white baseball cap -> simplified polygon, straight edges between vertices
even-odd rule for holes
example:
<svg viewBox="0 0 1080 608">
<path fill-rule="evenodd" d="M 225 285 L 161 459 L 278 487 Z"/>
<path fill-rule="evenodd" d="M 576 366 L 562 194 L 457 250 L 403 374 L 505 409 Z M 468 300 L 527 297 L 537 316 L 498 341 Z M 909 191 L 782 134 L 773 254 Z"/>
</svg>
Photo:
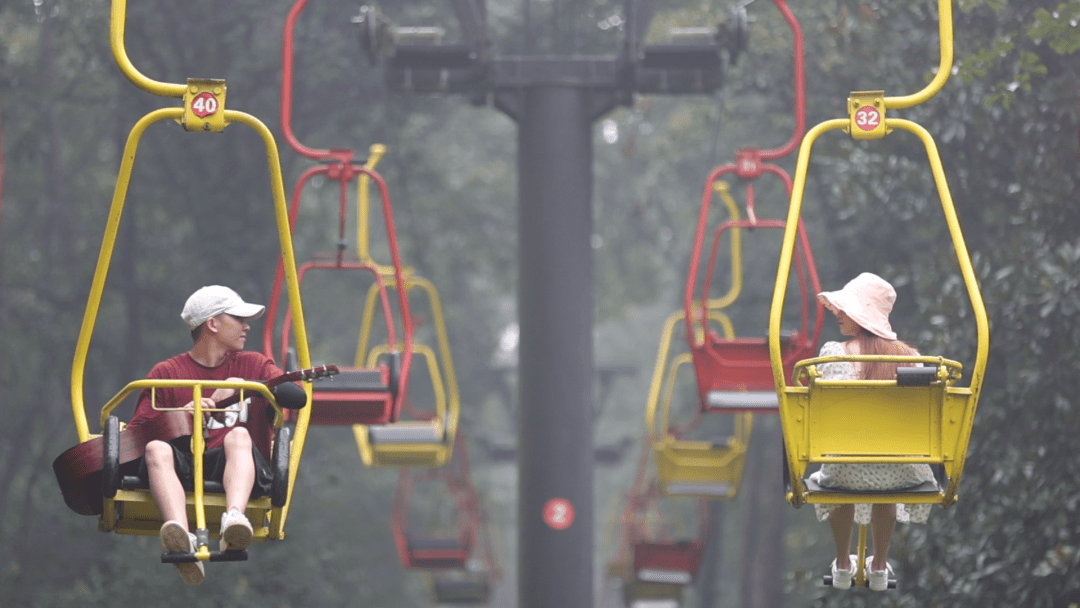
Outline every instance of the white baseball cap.
<svg viewBox="0 0 1080 608">
<path fill-rule="evenodd" d="M 203 286 L 191 295 L 186 302 L 181 316 L 191 331 L 211 318 L 224 313 L 243 318 L 259 318 L 264 312 L 265 306 L 247 303 L 233 290 L 227 287 L 219 285 Z"/>
</svg>

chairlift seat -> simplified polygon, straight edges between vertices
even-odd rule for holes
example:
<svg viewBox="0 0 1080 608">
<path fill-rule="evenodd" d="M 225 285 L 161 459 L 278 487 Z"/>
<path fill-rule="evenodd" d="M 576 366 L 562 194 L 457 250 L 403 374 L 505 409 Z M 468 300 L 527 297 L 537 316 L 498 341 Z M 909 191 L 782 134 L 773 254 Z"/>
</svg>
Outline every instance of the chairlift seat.
<svg viewBox="0 0 1080 608">
<path fill-rule="evenodd" d="M 709 391 L 707 398 L 707 402 L 710 409 L 763 410 L 775 411 L 778 407 L 778 397 L 774 391 Z"/>
<path fill-rule="evenodd" d="M 338 374 L 328 382 L 316 384 L 318 392 L 368 391 L 389 391 L 381 369 L 369 369 L 347 368 L 340 370 Z"/>
<path fill-rule="evenodd" d="M 646 582 L 663 583 L 684 585 L 692 583 L 693 578 L 693 574 L 687 571 L 675 570 L 667 570 L 650 568 L 646 568 L 637 571 L 636 575 L 639 580 Z"/>
<path fill-rule="evenodd" d="M 121 478 L 121 484 L 120 488 L 124 490 L 148 490 L 150 486 L 148 480 L 136 475 L 126 475 Z M 224 494 L 224 487 L 222 481 L 204 480 L 204 492 L 215 494 Z M 266 495 L 264 493 L 259 495 Z"/>
<path fill-rule="evenodd" d="M 765 413 L 776 413 L 779 409 L 767 338 L 723 338 L 711 333 L 703 343 L 692 347 L 695 374 L 705 410 L 711 412 L 734 413 L 742 412 Z M 814 355 L 814 347 L 795 331 L 781 331 L 781 344 L 786 374 L 790 375 L 795 362 Z"/>
<path fill-rule="evenodd" d="M 625 583 L 623 589 L 625 604 L 633 608 L 677 608 L 681 603 L 684 585 L 676 584 L 651 582 L 638 580 L 630 580 Z"/>
<path fill-rule="evenodd" d="M 811 372 L 809 385 L 785 388 L 787 406 L 782 414 L 789 465 L 789 499 L 795 504 L 814 503 L 897 502 L 947 504 L 965 453 L 963 420 L 970 403 L 971 390 L 951 386 L 959 374 L 943 373 L 941 365 L 959 370 L 959 363 L 937 359 L 938 363 L 923 361 L 923 366 L 906 365 L 898 368 L 896 380 L 825 380 Z M 936 482 L 928 482 L 912 488 L 866 491 L 822 487 L 806 478 L 807 465 L 829 463 L 930 464 L 935 470 Z M 819 361 L 811 360 L 799 363 L 799 368 L 808 368 Z M 800 480 L 802 488 L 797 491 L 790 484 Z"/>
<path fill-rule="evenodd" d="M 718 445 L 708 441 L 678 440 L 669 436 L 654 444 L 655 453 L 661 490 L 665 495 L 694 496 L 709 498 L 733 498 L 740 484 L 747 446 L 740 442 L 728 442 Z"/>
<path fill-rule="evenodd" d="M 680 495 L 710 497 L 728 497 L 732 495 L 734 490 L 733 486 L 729 483 L 717 482 L 713 483 L 703 482 L 673 482 L 664 486 L 665 493 L 669 495 Z"/>
<path fill-rule="evenodd" d="M 489 601 L 491 594 L 491 586 L 488 580 L 484 579 L 468 580 L 470 579 L 455 580 L 436 578 L 433 584 L 433 589 L 436 601 L 440 603 L 463 604 L 485 604 Z"/>
<path fill-rule="evenodd" d="M 406 540 L 407 558 L 405 566 L 413 568 L 454 568 L 463 566 L 469 557 L 469 548 L 461 543 L 458 538 L 420 537 L 410 536 Z"/>
<path fill-rule="evenodd" d="M 440 443 L 446 438 L 439 425 L 429 422 L 399 422 L 394 424 L 382 425 L 368 425 L 369 440 L 374 444 L 380 444 L 393 443 L 397 444 L 410 443 Z"/>
<path fill-rule="evenodd" d="M 942 489 L 936 480 L 927 481 L 918 485 L 904 488 L 883 490 L 855 490 L 822 486 L 808 477 L 804 481 L 808 492 L 823 494 L 847 494 L 870 495 L 895 494 L 938 494 Z"/>
<path fill-rule="evenodd" d="M 384 424 L 391 421 L 393 414 L 393 392 L 389 382 L 389 370 L 384 367 L 367 369 L 345 367 L 330 381 L 320 382 L 313 386 L 310 425 L 349 426 L 356 424 Z M 294 418 L 296 414 L 291 414 L 290 419 Z"/>
<path fill-rule="evenodd" d="M 703 554 L 702 543 L 687 539 L 668 542 L 650 541 L 638 541 L 633 544 L 633 566 L 637 580 L 650 582 L 677 584 L 688 584 L 693 581 L 700 565 Z"/>
</svg>

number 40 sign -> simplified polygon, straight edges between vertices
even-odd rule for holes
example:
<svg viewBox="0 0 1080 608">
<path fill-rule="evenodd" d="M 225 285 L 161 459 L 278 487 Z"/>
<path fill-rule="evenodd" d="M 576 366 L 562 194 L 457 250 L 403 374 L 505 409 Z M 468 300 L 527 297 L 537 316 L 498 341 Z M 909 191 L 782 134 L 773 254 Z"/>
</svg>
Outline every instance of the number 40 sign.
<svg viewBox="0 0 1080 608">
<path fill-rule="evenodd" d="M 208 91 L 203 91 L 196 95 L 192 100 L 191 105 L 192 113 L 200 118 L 204 118 L 214 114 L 219 110 L 219 104 L 217 98 L 214 94 Z"/>
</svg>

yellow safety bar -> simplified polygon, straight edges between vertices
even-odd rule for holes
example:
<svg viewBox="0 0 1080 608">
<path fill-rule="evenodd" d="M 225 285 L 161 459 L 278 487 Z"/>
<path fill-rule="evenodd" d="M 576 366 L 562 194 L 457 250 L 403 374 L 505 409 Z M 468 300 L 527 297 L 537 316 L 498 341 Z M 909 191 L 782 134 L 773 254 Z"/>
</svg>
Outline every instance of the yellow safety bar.
<svg viewBox="0 0 1080 608">
<path fill-rule="evenodd" d="M 438 358 L 430 362 L 442 361 L 441 367 L 446 379 L 446 387 L 445 394 L 448 405 L 447 428 L 448 438 L 447 447 L 452 449 L 460 415 L 460 395 L 440 297 L 433 283 L 424 277 L 410 273 L 404 278 L 406 285 L 406 293 L 414 288 L 423 291 L 428 297 L 432 314 L 432 323 L 435 329 L 438 352 Z M 363 365 L 364 355 L 367 351 L 371 333 L 372 322 L 377 304 L 378 292 L 377 285 L 373 284 L 369 288 L 366 298 L 356 354 L 355 365 Z M 386 290 L 397 289 L 396 281 L 391 274 L 385 284 Z M 372 357 L 368 354 L 368 361 Z"/>
<path fill-rule="evenodd" d="M 649 441 L 653 442 L 659 439 L 664 430 L 657 431 L 656 422 L 659 410 L 661 390 L 664 384 L 664 371 L 669 355 L 671 340 L 675 326 L 685 319 L 685 311 L 680 310 L 670 315 L 663 326 L 659 349 L 646 405 L 646 428 Z M 718 310 L 712 309 L 708 311 L 708 319 L 720 323 L 726 336 L 734 336 L 733 326 L 728 316 Z M 694 338 L 699 341 L 703 339 L 704 327 L 698 330 L 699 335 Z"/>
<path fill-rule="evenodd" d="M 246 113 L 225 108 L 225 84 L 223 80 L 190 79 L 187 84 L 170 84 L 157 82 L 143 76 L 129 61 L 124 45 L 126 0 L 113 0 L 111 7 L 111 43 L 115 59 L 125 75 L 140 88 L 157 95 L 182 98 L 185 107 L 155 109 L 140 119 L 132 129 L 126 142 L 104 235 L 76 347 L 71 376 L 72 409 L 79 442 L 86 442 L 90 437 L 84 400 L 84 382 L 86 361 L 114 248 L 139 141 L 147 128 L 158 121 L 169 119 L 177 121 L 189 130 L 204 132 L 219 132 L 233 122 L 248 125 L 261 136 L 265 144 L 276 220 L 296 338 L 298 360 L 302 368 L 311 367 L 307 341 L 279 154 L 272 133 L 260 120 Z M 303 449 L 311 410 L 305 407 L 299 413 L 290 450 L 288 498 L 277 523 L 270 531 L 270 538 L 284 538 L 284 526 Z M 310 402 L 311 386 L 305 383 L 304 389 Z M 204 505 L 197 501 L 196 510 L 200 512 Z"/>
<path fill-rule="evenodd" d="M 896 381 L 827 381 L 811 378 L 810 386 L 789 386 L 783 374 L 779 333 L 783 307 L 805 187 L 810 154 L 817 138 L 828 130 L 848 129 L 851 120 L 836 119 L 823 122 L 810 130 L 801 144 L 770 314 L 769 347 L 774 379 L 777 388 L 791 483 L 787 499 L 797 506 L 807 502 L 934 502 L 947 506 L 953 504 L 966 456 L 974 416 L 987 362 L 989 335 L 987 316 L 935 143 L 929 133 L 918 124 L 902 119 L 886 119 L 885 132 L 900 129 L 915 134 L 924 144 L 963 279 L 973 310 L 977 333 L 977 348 L 969 388 L 953 387 L 953 373 L 927 387 L 896 387 Z M 917 397 L 928 404 L 927 415 L 944 416 L 939 423 L 917 423 L 909 417 L 906 427 L 889 426 L 890 433 L 906 434 L 910 440 L 921 434 L 928 442 L 934 433 L 941 433 L 940 443 L 948 450 L 921 460 L 944 465 L 949 479 L 947 488 L 929 498 L 901 494 L 903 501 L 897 500 L 898 494 L 847 495 L 830 492 L 820 499 L 807 493 L 802 476 L 814 450 L 812 444 L 823 439 L 811 433 L 812 408 L 819 407 L 825 391 L 840 387 L 856 396 L 846 411 L 850 413 L 883 398 L 898 406 Z M 853 456 L 847 462 L 911 462 L 899 456 L 881 455 L 870 459 Z M 951 368 L 960 365 L 947 360 L 931 358 L 939 365 Z M 815 360 L 799 363 L 800 373 Z M 904 359 L 910 362 L 926 361 L 921 357 Z"/>
<path fill-rule="evenodd" d="M 728 293 L 722 297 L 708 299 L 707 304 L 708 309 L 722 309 L 736 301 L 741 291 L 742 285 L 741 232 L 739 226 L 732 226 L 731 234 L 732 283 Z M 738 207 L 730 192 L 728 182 L 718 179 L 713 185 L 713 189 L 724 203 L 729 213 L 731 221 L 737 221 L 741 219 Z"/>
<path fill-rule="evenodd" d="M 145 388 L 151 389 L 151 407 L 158 411 L 178 411 L 156 407 L 156 389 L 173 388 L 191 388 L 193 393 L 191 449 L 193 456 L 193 486 L 192 499 L 189 509 L 198 529 L 207 529 L 206 506 L 212 507 L 219 517 L 226 507 L 223 497 L 208 502 L 204 494 L 204 476 L 202 455 L 205 451 L 203 412 L 235 410 L 236 405 L 220 408 L 205 408 L 201 402 L 204 389 L 230 388 L 238 391 L 241 402 L 245 399 L 244 391 L 253 391 L 265 398 L 275 411 L 274 426 L 279 428 L 283 420 L 282 410 L 267 386 L 262 382 L 227 380 L 214 381 L 145 379 L 131 382 L 106 403 L 102 410 L 100 422 L 103 428 L 113 409 L 129 397 Z M 155 535 L 159 532 L 160 516 L 148 490 L 118 490 L 113 498 L 104 497 L 103 512 L 99 520 L 99 530 L 106 532 L 116 531 L 128 534 Z M 265 540 L 281 527 L 282 511 L 271 507 L 269 496 L 249 501 L 247 513 L 253 525 L 253 539 Z M 203 561 L 211 559 L 207 545 L 201 545 L 196 552 L 196 558 Z M 127 503 L 127 507 L 121 512 L 115 506 L 117 502 Z"/>
<path fill-rule="evenodd" d="M 384 276 L 393 276 L 393 266 L 380 264 L 375 261 L 370 254 L 369 212 L 370 206 L 370 198 L 369 193 L 370 177 L 363 173 L 359 178 L 358 185 L 357 240 L 357 251 L 360 261 L 376 268 L 377 272 Z M 386 146 L 382 144 L 372 144 L 369 149 L 369 157 L 364 167 L 373 170 L 386 152 Z M 411 274 L 411 268 L 402 268 L 403 275 Z"/>
<path fill-rule="evenodd" d="M 424 467 L 431 468 L 443 466 L 451 457 L 460 414 L 460 406 L 456 390 L 450 391 L 444 386 L 437 359 L 433 350 L 424 344 L 412 341 L 412 351 L 414 355 L 420 355 L 427 363 L 436 400 L 436 412 L 433 420 L 421 421 L 405 421 L 381 425 L 352 425 L 361 458 L 366 466 Z M 430 436 L 420 439 L 405 439 L 397 441 L 374 442 L 372 435 L 377 429 L 391 429 L 399 430 L 430 430 Z M 402 342 L 395 347 L 385 344 L 375 346 L 370 352 L 367 364 L 370 368 L 377 365 L 379 356 L 393 352 L 400 352 L 405 347 Z"/>
</svg>

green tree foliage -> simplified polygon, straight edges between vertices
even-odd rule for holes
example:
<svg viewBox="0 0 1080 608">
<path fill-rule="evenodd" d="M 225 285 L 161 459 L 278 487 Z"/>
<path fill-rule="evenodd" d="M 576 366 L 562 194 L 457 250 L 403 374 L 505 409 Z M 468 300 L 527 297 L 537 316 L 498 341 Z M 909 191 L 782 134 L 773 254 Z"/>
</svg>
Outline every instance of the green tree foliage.
<svg viewBox="0 0 1080 608">
<path fill-rule="evenodd" d="M 176 103 L 137 90 L 121 75 L 108 48 L 109 3 L 28 0 L 0 5 L 0 107 L 4 164 L 0 232 L 0 413 L 0 547 L 0 599 L 12 606 L 127 605 L 415 606 L 429 602 L 421 578 L 401 571 L 388 527 L 394 473 L 362 469 L 349 433 L 315 428 L 308 439 L 285 542 L 258 545 L 247 564 L 211 564 L 206 585 L 190 590 L 156 560 L 155 539 L 108 536 L 62 507 L 49 466 L 73 441 L 68 372 L 125 140 L 138 116 Z M 786 554 L 763 577 L 783 584 L 788 606 L 1068 606 L 1080 602 L 1080 485 L 1076 364 L 1080 339 L 1080 223 L 1077 83 L 1080 79 L 1080 8 L 1059 0 L 961 0 L 955 4 L 956 73 L 932 100 L 894 115 L 920 122 L 935 138 L 991 319 L 991 359 L 958 505 L 934 514 L 929 525 L 898 529 L 892 552 L 902 590 L 882 598 L 859 592 L 837 594 L 817 584 L 832 550 L 827 531 L 807 510 L 787 509 Z M 516 213 L 515 127 L 508 118 L 460 100 L 389 93 L 357 48 L 350 4 L 312 0 L 297 23 L 292 130 L 306 146 L 351 149 L 362 159 L 373 142 L 389 146 L 378 170 L 388 181 L 404 262 L 435 283 L 442 297 L 464 405 L 464 423 L 474 437 L 504 439 L 516 429 L 490 368 L 501 331 L 514 320 Z M 792 132 L 791 33 L 770 2 L 752 2 L 750 49 L 729 71 L 725 90 L 713 98 L 640 98 L 597 122 L 594 200 L 598 360 L 632 363 L 639 373 L 613 384 L 597 424 L 598 443 L 640 437 L 644 401 L 663 319 L 679 307 L 705 175 L 743 147 L 778 147 Z M 90 415 L 124 383 L 143 376 L 153 362 L 187 348 L 177 309 L 185 297 L 202 283 L 229 283 L 250 299 L 268 300 L 278 253 L 266 159 L 258 136 L 236 124 L 220 135 L 197 135 L 159 123 L 141 142 L 84 385 Z M 824 287 L 832 289 L 865 269 L 888 276 L 900 290 L 893 326 L 922 351 L 972 361 L 974 327 L 921 143 L 902 132 L 872 143 L 827 136 L 814 146 L 803 211 Z M 229 80 L 228 107 L 258 116 L 278 137 L 287 194 L 310 161 L 285 146 L 280 123 L 281 34 L 290 1 L 130 2 L 126 38 L 131 62 L 150 78 L 171 83 L 202 76 Z M 938 64 L 937 7 L 934 1 L 824 0 L 791 4 L 805 34 L 807 124 L 844 116 L 848 91 L 873 89 L 900 96 L 926 86 Z M 493 48 L 499 52 L 616 53 L 622 38 L 622 1 L 487 3 Z M 768 493 L 782 501 L 767 452 L 779 429 L 757 424 L 745 497 L 724 506 L 721 567 L 713 593 L 686 593 L 688 607 L 704 597 L 751 606 L 761 590 L 744 589 L 745 556 L 763 552 L 753 542 Z M 336 247 L 338 188 L 334 181 L 316 179 L 302 192 L 295 239 L 299 260 Z M 513 580 L 513 475 L 474 449 L 475 476 L 493 519 L 505 569 Z M 337 303 L 351 285 L 304 293 L 313 343 L 348 350 L 353 330 L 335 331 L 358 317 Z M 741 331 L 755 331 L 754 311 L 771 298 L 772 246 L 766 239 L 748 248 Z M 663 3 L 648 37 L 659 42 L 668 27 L 713 24 L 729 18 L 728 4 L 687 0 Z M 386 13 L 402 24 L 447 25 L 448 40 L 458 36 L 448 2 L 385 2 Z M 596 478 L 604 518 L 633 481 L 632 457 Z M 781 183 L 756 184 L 758 216 L 783 217 L 787 200 Z M 373 254 L 387 259 L 380 210 L 371 216 Z M 794 174 L 794 153 L 778 162 Z M 355 248 L 350 214 L 347 246 Z M 722 265 L 714 282 L 727 285 Z"/>
</svg>

